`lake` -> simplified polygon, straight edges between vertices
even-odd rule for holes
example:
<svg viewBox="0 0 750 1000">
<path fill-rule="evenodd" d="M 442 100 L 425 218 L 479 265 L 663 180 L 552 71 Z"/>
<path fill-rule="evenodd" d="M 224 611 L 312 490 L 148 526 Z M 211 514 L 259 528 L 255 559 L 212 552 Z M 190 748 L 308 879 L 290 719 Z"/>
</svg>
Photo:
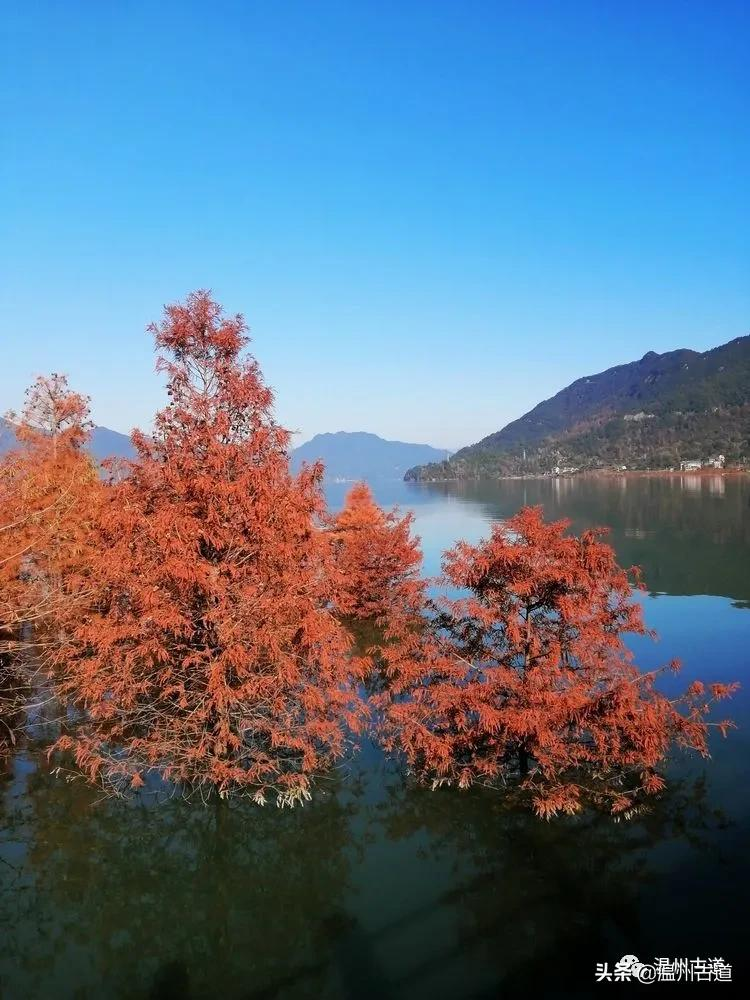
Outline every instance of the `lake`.
<svg viewBox="0 0 750 1000">
<path fill-rule="evenodd" d="M 591 814 L 547 823 L 506 807 L 501 794 L 484 790 L 432 792 L 413 787 L 370 745 L 322 786 L 313 804 L 289 812 L 242 803 L 156 802 L 147 795 L 130 802 L 105 800 L 95 791 L 47 772 L 43 746 L 31 744 L 10 761 L 0 787 L 0 997 L 26 1000 L 39 997 L 243 998 L 490 998 L 520 995 L 595 996 L 621 987 L 594 981 L 595 965 L 635 953 L 645 963 L 658 958 L 724 958 L 739 976 L 747 947 L 747 892 L 750 872 L 750 688 L 747 684 L 724 709 L 740 726 L 726 739 L 714 738 L 710 762 L 678 756 L 670 765 L 670 789 L 648 815 L 630 824 Z M 438 573 L 442 551 L 460 537 L 477 541 L 491 524 L 527 504 L 543 503 L 547 516 L 569 516 L 576 530 L 605 523 L 622 563 L 643 566 L 645 618 L 661 639 L 633 643 L 643 668 L 680 656 L 684 666 L 676 689 L 693 679 L 745 681 L 750 653 L 750 478 L 717 476 L 591 478 L 426 485 L 394 483 L 375 488 L 380 503 L 413 510 L 428 574 Z M 330 505 L 340 506 L 346 486 L 328 487 Z"/>
</svg>

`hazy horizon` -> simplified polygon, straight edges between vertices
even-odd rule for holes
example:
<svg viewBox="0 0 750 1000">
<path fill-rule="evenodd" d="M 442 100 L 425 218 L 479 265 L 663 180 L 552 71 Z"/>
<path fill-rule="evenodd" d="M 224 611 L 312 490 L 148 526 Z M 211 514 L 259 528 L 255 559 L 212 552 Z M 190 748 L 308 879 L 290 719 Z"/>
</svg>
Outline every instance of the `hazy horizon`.
<svg viewBox="0 0 750 1000">
<path fill-rule="evenodd" d="M 297 449 L 319 435 L 332 434 L 373 434 L 382 439 L 390 442 L 428 445 L 440 450 L 452 453 L 468 445 L 474 444 L 520 417 L 540 403 L 554 396 L 571 382 L 554 390 L 548 397 L 541 397 L 530 403 L 527 409 L 511 417 L 503 423 L 492 427 L 479 437 L 453 445 L 445 445 L 438 441 L 416 439 L 408 436 L 408 432 L 397 432 L 391 436 L 380 433 L 368 427 L 355 426 L 330 428 L 307 432 L 289 427 L 276 414 L 280 421 L 292 433 L 292 446 Z M 92 416 L 96 425 L 123 435 L 129 436 L 134 429 L 150 431 L 152 424 L 151 418 L 144 424 L 133 424 L 130 428 L 114 427 L 96 419 L 96 401 L 92 399 Z M 602 372 L 583 372 L 570 381 L 596 375 Z M 639 360 L 641 356 L 614 363 L 609 368 Z M 703 349 L 704 353 L 722 345 L 714 344 Z M 9 408 L 5 407 L 0 413 L 0 417 L 5 416 Z M 168 401 L 165 395 L 159 406 L 165 405 Z M 19 404 L 11 409 L 18 410 L 22 404 L 19 400 Z M 682 346 L 689 350 L 698 350 L 687 345 Z M 725 343 L 738 338 L 730 338 Z M 739 334 L 739 338 L 748 334 Z M 252 354 L 252 343 L 250 349 Z"/>
</svg>

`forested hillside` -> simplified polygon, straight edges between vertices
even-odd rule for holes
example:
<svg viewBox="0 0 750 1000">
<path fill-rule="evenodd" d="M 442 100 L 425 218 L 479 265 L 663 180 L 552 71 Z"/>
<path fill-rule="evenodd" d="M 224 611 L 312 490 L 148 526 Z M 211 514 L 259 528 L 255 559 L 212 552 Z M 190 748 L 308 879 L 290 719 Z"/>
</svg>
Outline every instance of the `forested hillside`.
<svg viewBox="0 0 750 1000">
<path fill-rule="evenodd" d="M 556 468 L 591 469 L 625 465 L 635 469 L 677 467 L 682 460 L 704 460 L 715 454 L 724 454 L 728 464 L 750 461 L 750 336 L 744 336 L 704 353 L 683 349 L 661 355 L 649 351 L 641 360 L 579 379 L 499 431 L 456 453 L 449 461 L 410 469 L 405 478 L 425 480 L 551 472 Z"/>
</svg>

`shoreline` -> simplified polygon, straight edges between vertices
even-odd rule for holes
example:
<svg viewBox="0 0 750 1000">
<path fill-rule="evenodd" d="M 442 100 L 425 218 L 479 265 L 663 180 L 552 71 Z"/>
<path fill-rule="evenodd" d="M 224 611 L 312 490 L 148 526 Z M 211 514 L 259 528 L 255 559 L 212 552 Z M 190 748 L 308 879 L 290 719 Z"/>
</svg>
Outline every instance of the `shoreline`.
<svg viewBox="0 0 750 1000">
<path fill-rule="evenodd" d="M 401 481 L 417 485 L 425 485 L 472 482 L 492 482 L 552 480 L 586 478 L 681 478 L 690 477 L 713 478 L 718 476 L 732 478 L 750 475 L 750 469 L 733 468 L 729 469 L 702 468 L 695 470 L 686 471 L 672 470 L 618 470 L 612 469 L 590 470 L 556 475 L 543 473 L 511 476 L 488 476 L 456 477 L 425 480 L 405 479 Z"/>
<path fill-rule="evenodd" d="M 701 468 L 696 470 L 683 471 L 677 470 L 595 470 L 580 473 L 581 476 L 588 476 L 648 478 L 655 477 L 661 478 L 708 477 L 730 477 L 745 476 L 750 474 L 750 470 L 742 469 Z"/>
</svg>

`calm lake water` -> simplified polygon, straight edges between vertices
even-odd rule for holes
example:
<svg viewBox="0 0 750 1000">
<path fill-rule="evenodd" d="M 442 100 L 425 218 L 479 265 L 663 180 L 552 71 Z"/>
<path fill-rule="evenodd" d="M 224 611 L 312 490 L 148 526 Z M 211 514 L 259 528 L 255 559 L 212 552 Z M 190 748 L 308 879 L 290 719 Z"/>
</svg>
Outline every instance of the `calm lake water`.
<svg viewBox="0 0 750 1000">
<path fill-rule="evenodd" d="M 0 786 L 0 993 L 3 998 L 69 997 L 232 998 L 493 998 L 520 995 L 585 996 L 643 989 L 634 985 L 594 984 L 594 965 L 632 953 L 647 963 L 656 958 L 723 957 L 742 976 L 749 928 L 747 894 L 750 872 L 750 683 L 726 709 L 741 727 L 725 740 L 715 739 L 711 762 L 678 757 L 671 766 L 670 792 L 643 821 L 624 825 L 593 815 L 548 823 L 505 807 L 500 794 L 411 788 L 371 745 L 327 784 L 312 805 L 290 812 L 238 803 L 205 806 L 176 800 L 155 804 L 148 795 L 129 803 L 102 801 L 96 792 L 47 773 L 41 747 L 27 747 L 12 760 Z M 414 510 L 429 575 L 438 572 L 442 550 L 460 537 L 476 540 L 524 503 L 542 503 L 548 516 L 567 515 L 577 529 L 607 523 L 622 563 L 642 565 L 649 592 L 644 597 L 646 621 L 661 634 L 657 644 L 639 640 L 634 646 L 646 669 L 677 655 L 684 663 L 680 687 L 694 678 L 745 681 L 750 657 L 750 479 L 717 477 L 590 479 L 421 486 L 395 483 L 376 489 L 380 502 Z M 346 486 L 329 488 L 330 504 L 340 506 Z M 658 984 L 652 988 L 677 994 L 681 987 Z"/>
</svg>

